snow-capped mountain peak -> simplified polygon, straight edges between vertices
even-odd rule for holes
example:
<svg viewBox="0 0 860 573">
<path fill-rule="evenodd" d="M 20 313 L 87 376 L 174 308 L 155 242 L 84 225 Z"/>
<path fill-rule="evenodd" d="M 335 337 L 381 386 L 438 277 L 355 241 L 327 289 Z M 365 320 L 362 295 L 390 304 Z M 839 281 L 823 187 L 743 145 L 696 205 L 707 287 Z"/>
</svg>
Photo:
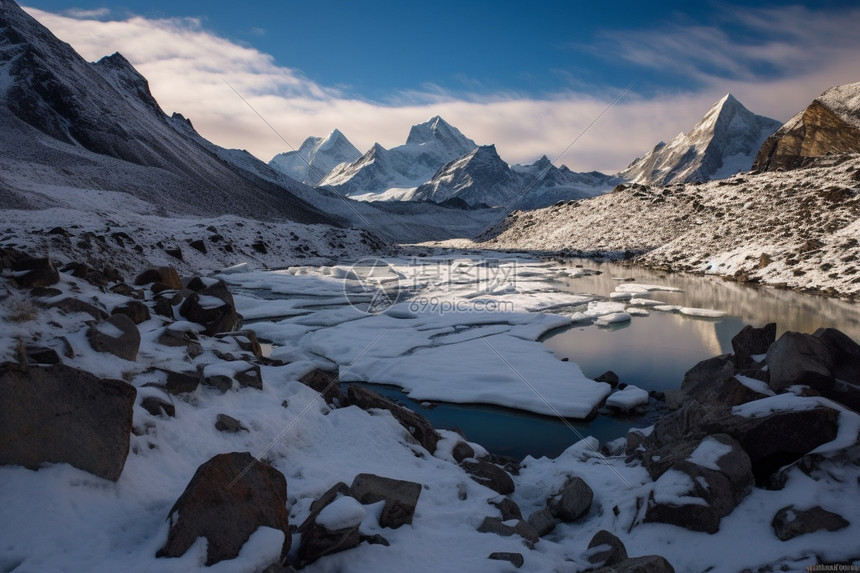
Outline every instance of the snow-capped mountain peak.
<svg viewBox="0 0 860 573">
<path fill-rule="evenodd" d="M 269 163 L 272 167 L 297 180 L 310 185 L 315 185 L 337 166 L 343 163 L 351 163 L 361 157 L 361 153 L 338 129 L 334 129 L 325 138 L 317 137 L 309 137 L 305 140 L 297 151 L 290 151 L 276 155 Z"/>
<path fill-rule="evenodd" d="M 779 128 L 780 124 L 777 120 L 753 114 L 730 93 L 714 104 L 703 117 L 689 132 L 679 134 L 667 144 L 658 144 L 651 152 L 633 162 L 618 175 L 624 178 L 639 183 L 664 185 L 724 178 L 738 172 L 750 169 L 755 155 L 767 137 Z"/>
</svg>

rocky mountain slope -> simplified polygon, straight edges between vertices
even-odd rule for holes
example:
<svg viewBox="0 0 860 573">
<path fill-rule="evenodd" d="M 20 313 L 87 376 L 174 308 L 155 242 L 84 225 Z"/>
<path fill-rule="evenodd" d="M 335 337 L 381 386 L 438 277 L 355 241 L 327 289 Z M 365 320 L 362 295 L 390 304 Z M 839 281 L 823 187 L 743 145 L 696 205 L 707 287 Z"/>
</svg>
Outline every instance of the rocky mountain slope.
<svg viewBox="0 0 860 573">
<path fill-rule="evenodd" d="M 749 170 L 758 151 L 765 139 L 781 126 L 778 121 L 752 113 L 729 93 L 718 101 L 689 132 L 680 134 L 667 144 L 662 142 L 646 155 L 637 159 L 616 175 L 634 183 L 660 185 L 701 182 L 725 178 L 741 171 Z"/>
<path fill-rule="evenodd" d="M 336 129 L 324 138 L 318 137 L 308 137 L 302 144 L 298 150 L 279 154 L 274 157 L 269 161 L 269 165 L 298 181 L 311 186 L 315 186 L 336 166 L 342 163 L 353 163 L 362 155 L 340 131 Z"/>
<path fill-rule="evenodd" d="M 211 215 L 230 213 L 265 219 L 277 218 L 309 223 L 336 222 L 316 208 L 270 182 L 238 174 L 202 145 L 201 139 L 181 116 L 167 117 L 150 94 L 146 80 L 118 53 L 94 64 L 86 62 L 67 44 L 63 43 L 11 1 L 0 2 L 0 76 L 0 128 L 4 134 L 0 141 L 0 191 L 5 206 L 28 208 L 64 205 L 62 187 L 120 191 L 173 212 Z M 53 188 L 54 194 L 42 193 L 43 188 Z"/>
<path fill-rule="evenodd" d="M 848 297 L 860 297 L 860 161 L 860 155 L 822 157 L 808 168 L 794 171 L 739 175 L 723 181 L 662 187 L 635 184 L 619 186 L 614 192 L 591 199 L 563 204 L 542 210 L 514 212 L 474 241 L 448 241 L 447 246 L 551 252 L 632 258 L 640 264 L 679 271 L 715 274 L 734 280 L 755 282 Z"/>
<path fill-rule="evenodd" d="M 565 166 L 555 167 L 545 155 L 533 164 L 510 166 L 501 159 L 493 145 L 479 147 L 467 154 L 443 166 L 431 179 L 402 197 L 409 200 L 441 203 L 456 198 L 471 206 L 482 205 L 507 208 L 531 209 L 549 206 L 561 200 L 570 200 L 596 196 L 612 189 L 620 180 L 598 172 L 574 173 Z"/>
<path fill-rule="evenodd" d="M 807 164 L 811 159 L 830 153 L 860 153 L 860 82 L 828 89 L 805 109 L 797 114 L 765 141 L 755 159 L 752 169 L 761 170 L 793 169 Z"/>
<path fill-rule="evenodd" d="M 405 144 L 387 150 L 377 143 L 356 161 L 351 164 L 338 166 L 321 180 L 318 185 L 345 195 L 357 195 L 369 193 L 379 193 L 392 188 L 414 187 L 430 179 L 441 166 L 468 153 L 476 147 L 475 143 L 440 117 L 436 116 L 426 122 L 412 127 Z"/>
</svg>

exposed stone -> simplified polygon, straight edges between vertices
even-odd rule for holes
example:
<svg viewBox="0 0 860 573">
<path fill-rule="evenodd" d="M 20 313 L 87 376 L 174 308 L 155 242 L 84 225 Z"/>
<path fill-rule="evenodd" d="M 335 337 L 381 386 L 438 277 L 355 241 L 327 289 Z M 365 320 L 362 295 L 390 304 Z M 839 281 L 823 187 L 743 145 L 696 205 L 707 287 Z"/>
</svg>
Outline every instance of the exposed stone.
<svg viewBox="0 0 860 573">
<path fill-rule="evenodd" d="M 227 559 L 235 558 L 252 533 L 260 527 L 269 527 L 282 531 L 285 537 L 280 558 L 285 559 L 291 544 L 291 535 L 288 524 L 286 479 L 278 470 L 256 459 L 249 453 L 235 453 L 218 454 L 200 466 L 183 493 L 169 512 L 168 519 L 170 526 L 167 543 L 157 553 L 157 557 L 178 557 L 184 554 L 200 536 L 208 540 L 206 566 Z"/>
<path fill-rule="evenodd" d="M 262 356 L 262 349 L 256 335 L 255 331 L 248 329 L 237 331 L 224 333 L 220 333 L 216 338 L 223 339 L 233 339 L 238 345 L 241 350 L 249 352 L 258 358 Z"/>
<path fill-rule="evenodd" d="M 223 281 L 219 281 L 187 297 L 180 307 L 179 313 L 188 320 L 205 326 L 205 334 L 212 336 L 218 333 L 233 331 L 241 326 L 241 319 L 236 312 L 232 296 Z"/>
<path fill-rule="evenodd" d="M 591 564 L 597 567 L 604 567 L 617 564 L 627 560 L 628 556 L 625 546 L 618 537 L 606 530 L 600 530 L 594 535 L 589 543 L 586 557 Z"/>
<path fill-rule="evenodd" d="M 752 356 L 757 355 L 765 355 L 770 347 L 775 342 L 776 330 L 776 323 L 769 323 L 763 327 L 757 328 L 750 325 L 746 326 L 733 337 L 731 341 L 734 355 L 734 361 L 737 369 L 744 369 L 752 367 L 754 364 Z"/>
<path fill-rule="evenodd" d="M 154 283 L 162 283 L 167 289 L 178 290 L 183 288 L 182 282 L 175 268 L 171 266 L 163 266 L 149 269 L 138 275 L 133 283 L 138 286 Z"/>
<path fill-rule="evenodd" d="M 27 345 L 25 349 L 27 361 L 28 364 L 43 364 L 47 365 L 54 364 L 59 364 L 61 360 L 57 352 L 52 348 L 40 346 Z"/>
<path fill-rule="evenodd" d="M 860 411 L 860 346 L 849 337 L 840 331 L 832 328 L 821 328 L 812 334 L 821 340 L 829 349 L 833 360 L 832 374 L 836 381 L 833 388 L 823 394 L 824 395 L 843 404 L 856 411 Z"/>
<path fill-rule="evenodd" d="M 774 517 L 771 524 L 777 537 L 782 541 L 787 541 L 798 536 L 821 530 L 834 531 L 847 527 L 850 523 L 840 515 L 826 510 L 819 506 L 814 507 L 807 510 L 800 510 L 791 505 L 779 510 Z"/>
<path fill-rule="evenodd" d="M 609 384 L 614 388 L 618 386 L 620 380 L 617 374 L 610 370 L 605 372 L 593 380 L 600 382 L 605 382 Z"/>
<path fill-rule="evenodd" d="M 175 406 L 169 402 L 156 396 L 148 396 L 141 401 L 140 405 L 153 416 L 158 416 L 165 415 L 168 417 L 175 417 Z"/>
<path fill-rule="evenodd" d="M 36 287 L 30 290 L 30 296 L 36 298 L 51 298 L 63 294 L 63 291 L 54 287 Z"/>
<path fill-rule="evenodd" d="M 769 384 L 771 389 L 778 392 L 794 385 L 808 385 L 819 391 L 826 391 L 831 389 L 835 383 L 831 370 L 833 366 L 833 360 L 829 349 L 821 338 L 806 334 L 794 332 L 785 332 L 770 348 L 767 353 L 767 363 L 770 374 Z"/>
<path fill-rule="evenodd" d="M 504 522 L 500 519 L 496 517 L 486 517 L 476 531 L 483 533 L 492 533 L 501 536 L 508 537 L 516 534 L 531 543 L 537 543 L 540 539 L 536 531 L 524 520 L 511 520 Z"/>
<path fill-rule="evenodd" d="M 354 548 L 360 543 L 361 537 L 358 525 L 332 531 L 317 523 L 312 523 L 306 532 L 302 534 L 301 543 L 298 554 L 299 566 L 303 567 L 314 562 L 324 556 Z"/>
<path fill-rule="evenodd" d="M 347 399 L 340 388 L 338 372 L 315 368 L 298 379 L 300 382 L 323 395 L 323 399 L 330 404 L 346 405 Z"/>
<path fill-rule="evenodd" d="M 197 240 L 193 240 L 189 241 L 188 245 L 203 254 L 207 254 L 207 249 L 204 241 L 199 239 Z"/>
<path fill-rule="evenodd" d="M 167 379 L 163 389 L 170 394 L 175 395 L 194 392 L 202 381 L 201 375 L 197 371 L 176 372 L 176 371 L 162 370 L 166 373 Z"/>
<path fill-rule="evenodd" d="M 746 403 L 766 397 L 769 395 L 755 390 L 740 381 L 737 377 L 733 376 L 727 380 L 720 391 L 717 396 L 717 401 L 722 404 L 728 406 L 733 406 Z"/>
<path fill-rule="evenodd" d="M 102 309 L 94 305 L 72 297 L 68 297 L 59 301 L 48 304 L 48 308 L 58 308 L 65 314 L 69 314 L 79 312 L 88 314 L 93 318 L 97 320 L 104 320 L 108 318 L 108 314 Z"/>
<path fill-rule="evenodd" d="M 263 386 L 262 375 L 259 365 L 247 363 L 247 368 L 236 371 L 235 378 L 240 387 L 249 387 L 262 390 Z"/>
<path fill-rule="evenodd" d="M 466 459 L 474 458 L 475 454 L 474 449 L 467 443 L 463 441 L 458 441 L 452 449 L 452 456 L 457 463 L 459 463 Z"/>
<path fill-rule="evenodd" d="M 51 258 L 24 257 L 12 262 L 11 268 L 14 272 L 14 279 L 16 284 L 21 288 L 47 287 L 59 282 L 59 272 L 54 266 Z"/>
<path fill-rule="evenodd" d="M 132 361 L 136 360 L 141 340 L 140 334 L 134 322 L 128 317 L 122 314 L 116 314 L 111 316 L 104 322 L 91 326 L 87 332 L 88 339 L 93 349 L 99 352 L 107 352 L 126 360 Z"/>
<path fill-rule="evenodd" d="M 345 495 L 349 495 L 349 487 L 343 482 L 338 482 L 327 490 L 325 493 L 313 502 L 310 507 L 310 514 L 305 520 L 297 529 L 300 533 L 306 531 L 315 520 L 318 514 L 333 501 L 339 497 Z"/>
<path fill-rule="evenodd" d="M 67 463 L 100 477 L 115 481 L 120 477 L 128 452 L 136 391 L 134 387 L 122 381 L 99 378 L 89 373 L 60 364 L 45 367 L 31 366 L 25 369 L 6 364 L 0 367 L 0 464 L 14 464 L 36 469 L 43 463 Z"/>
<path fill-rule="evenodd" d="M 508 495 L 514 492 L 515 488 L 513 480 L 509 474 L 497 466 L 485 460 L 465 460 L 460 465 L 470 476 L 474 481 L 491 489 L 502 495 Z"/>
<path fill-rule="evenodd" d="M 730 355 L 722 355 L 701 361 L 685 373 L 680 389 L 690 398 L 694 399 L 701 403 L 715 401 L 725 382 L 735 374 L 735 363 Z"/>
<path fill-rule="evenodd" d="M 206 376 L 203 381 L 203 384 L 224 393 L 231 389 L 234 381 L 232 377 L 222 374 L 214 374 L 216 375 Z"/>
<path fill-rule="evenodd" d="M 162 298 L 157 298 L 153 306 L 153 311 L 157 314 L 173 320 L 175 319 L 175 315 L 171 304 L 168 299 Z"/>
<path fill-rule="evenodd" d="M 173 324 L 164 328 L 158 339 L 158 343 L 166 346 L 177 347 L 185 347 L 191 342 L 199 340 L 197 334 L 191 328 L 180 329 L 177 324 Z"/>
<path fill-rule="evenodd" d="M 150 312 L 148 307 L 140 301 L 131 300 L 114 308 L 111 312 L 112 315 L 118 314 L 122 314 L 128 317 L 136 324 L 140 324 L 151 318 Z"/>
<path fill-rule="evenodd" d="M 519 553 L 509 552 L 495 552 L 490 554 L 488 558 L 492 560 L 506 561 L 511 563 L 516 568 L 521 568 L 524 563 L 524 559 L 523 555 Z"/>
<path fill-rule="evenodd" d="M 216 418 L 215 427 L 218 431 L 232 433 L 237 433 L 241 431 L 248 431 L 248 429 L 237 419 L 223 413 L 219 413 Z"/>
<path fill-rule="evenodd" d="M 616 564 L 593 570 L 591 573 L 675 573 L 674 567 L 663 557 L 655 555 L 637 557 L 631 558 Z"/>
<path fill-rule="evenodd" d="M 428 420 L 422 416 L 368 389 L 353 385 L 348 387 L 348 398 L 352 403 L 365 410 L 374 409 L 387 409 L 401 425 L 432 455 L 436 450 L 437 444 L 440 438 Z"/>
<path fill-rule="evenodd" d="M 395 529 L 403 525 L 412 523 L 415 510 L 421 491 L 421 485 L 413 482 L 388 478 L 372 474 L 363 473 L 356 476 L 350 488 L 350 495 L 363 504 L 369 504 L 384 500 L 385 502 L 379 518 L 380 526 Z"/>
<path fill-rule="evenodd" d="M 593 499 L 593 491 L 584 480 L 577 476 L 571 476 L 567 480 L 559 492 L 548 500 L 548 507 L 553 516 L 564 522 L 571 522 L 576 520 L 588 511 L 591 506 Z"/>
<path fill-rule="evenodd" d="M 180 247 L 176 246 L 171 246 L 164 249 L 165 253 L 181 261 L 184 260 L 182 251 Z"/>
<path fill-rule="evenodd" d="M 543 508 L 536 511 L 529 516 L 527 520 L 528 524 L 535 530 L 539 537 L 543 537 L 555 529 L 556 525 L 556 520 L 551 511 L 547 508 Z"/>
<path fill-rule="evenodd" d="M 501 520 L 506 521 L 512 519 L 523 519 L 521 511 L 519 507 L 511 498 L 506 496 L 500 500 L 490 500 L 489 503 L 498 508 L 501 514 Z"/>
</svg>

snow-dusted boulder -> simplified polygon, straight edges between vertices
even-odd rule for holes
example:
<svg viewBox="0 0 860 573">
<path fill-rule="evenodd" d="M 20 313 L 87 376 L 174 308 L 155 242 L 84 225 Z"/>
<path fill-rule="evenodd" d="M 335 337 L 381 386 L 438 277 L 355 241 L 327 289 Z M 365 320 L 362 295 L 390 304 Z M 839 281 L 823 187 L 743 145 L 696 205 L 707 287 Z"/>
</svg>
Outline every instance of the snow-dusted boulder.
<svg viewBox="0 0 860 573">
<path fill-rule="evenodd" d="M 589 485 L 581 478 L 577 476 L 571 476 L 567 480 L 559 492 L 548 500 L 548 507 L 554 516 L 564 522 L 570 522 L 574 521 L 586 513 L 591 506 L 594 495 L 593 491 Z"/>
<path fill-rule="evenodd" d="M 281 551 L 281 560 L 287 556 L 292 540 L 288 522 L 287 501 L 287 482 L 282 473 L 265 463 L 257 460 L 249 452 L 217 454 L 198 468 L 188 485 L 168 514 L 170 525 L 167 542 L 157 553 L 158 557 L 181 557 L 201 536 L 207 539 L 206 566 L 236 557 L 245 543 L 259 527 L 269 527 L 283 532 L 284 539 Z"/>
<path fill-rule="evenodd" d="M 105 321 L 91 326 L 87 332 L 87 337 L 92 348 L 99 352 L 106 352 L 132 362 L 136 360 L 141 341 L 140 333 L 135 323 L 126 314 L 114 314 Z"/>
<path fill-rule="evenodd" d="M 850 523 L 838 514 L 824 509 L 818 505 L 806 510 L 797 509 L 793 504 L 779 510 L 774 517 L 771 524 L 775 534 L 782 541 L 787 541 L 793 538 L 804 534 L 811 533 L 821 530 L 834 531 L 847 527 Z"/>
<path fill-rule="evenodd" d="M 368 504 L 385 501 L 379 520 L 379 526 L 395 529 L 403 525 L 411 524 L 421 491 L 421 485 L 414 482 L 383 477 L 377 475 L 364 473 L 357 475 L 349 489 L 349 494 L 363 504 Z"/>
</svg>

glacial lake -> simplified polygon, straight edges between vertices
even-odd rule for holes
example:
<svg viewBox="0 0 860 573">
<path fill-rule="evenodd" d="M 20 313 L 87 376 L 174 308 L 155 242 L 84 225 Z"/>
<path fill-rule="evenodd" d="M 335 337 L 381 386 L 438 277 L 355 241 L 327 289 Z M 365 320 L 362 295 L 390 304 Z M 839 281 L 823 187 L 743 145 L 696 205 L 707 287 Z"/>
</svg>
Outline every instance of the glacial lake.
<svg viewBox="0 0 860 573">
<path fill-rule="evenodd" d="M 746 325 L 761 326 L 769 322 L 777 323 L 777 336 L 788 330 L 810 333 L 821 327 L 836 327 L 860 342 L 860 305 L 839 300 L 766 287 L 740 284 L 709 276 L 681 275 L 629 266 L 615 262 L 603 262 L 585 259 L 562 262 L 525 260 L 518 267 L 523 283 L 538 280 L 548 289 L 565 293 L 590 295 L 592 299 L 607 300 L 619 284 L 630 283 L 668 287 L 678 291 L 653 291 L 639 296 L 672 305 L 718 310 L 727 314 L 719 318 L 703 318 L 650 309 L 647 316 L 634 316 L 631 321 L 602 327 L 591 324 L 578 324 L 545 333 L 540 340 L 556 357 L 578 364 L 586 376 L 594 378 L 610 369 L 617 374 L 621 382 L 656 391 L 678 388 L 686 371 L 701 360 L 731 351 L 731 338 Z M 501 407 L 412 400 L 397 387 L 379 384 L 365 384 L 370 388 L 407 406 L 426 417 L 436 428 L 461 430 L 470 441 L 477 442 L 493 453 L 521 459 L 527 455 L 555 457 L 582 437 L 592 435 L 603 443 L 625 435 L 630 428 L 649 426 L 666 411 L 662 404 L 652 398 L 643 415 L 605 415 L 605 411 L 589 422 L 579 422 L 554 418 Z M 585 307 L 573 305 L 554 307 L 547 311 L 570 315 Z M 566 266 L 573 276 L 556 272 L 560 264 Z M 542 267 L 557 269 L 543 274 Z"/>
</svg>

